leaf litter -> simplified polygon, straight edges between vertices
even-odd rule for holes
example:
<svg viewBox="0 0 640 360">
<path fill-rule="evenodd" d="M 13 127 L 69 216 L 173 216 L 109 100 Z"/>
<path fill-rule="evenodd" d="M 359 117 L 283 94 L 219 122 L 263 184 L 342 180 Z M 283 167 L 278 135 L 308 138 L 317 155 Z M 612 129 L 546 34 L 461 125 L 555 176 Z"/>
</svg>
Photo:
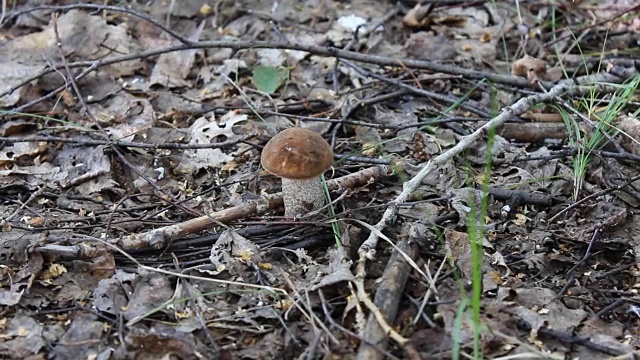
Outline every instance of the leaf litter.
<svg viewBox="0 0 640 360">
<path fill-rule="evenodd" d="M 327 358 L 394 358 L 423 359 L 526 357 L 531 358 L 632 358 L 638 354 L 638 220 L 637 91 L 620 109 L 602 143 L 590 148 L 588 139 L 602 130 L 597 125 L 636 76 L 637 6 L 622 2 L 531 4 L 496 2 L 483 4 L 350 1 L 219 2 L 216 6 L 199 1 L 106 5 L 60 3 L 35 7 L 29 2 L 10 2 L 0 28 L 0 222 L 0 305 L 0 356 L 8 358 Z M 323 134 L 337 154 L 334 168 L 325 174 L 332 199 L 331 209 L 318 210 L 322 217 L 283 217 L 279 179 L 259 167 L 260 148 L 279 131 L 292 126 L 308 127 Z M 582 183 L 576 181 L 578 160 L 587 153 Z"/>
</svg>

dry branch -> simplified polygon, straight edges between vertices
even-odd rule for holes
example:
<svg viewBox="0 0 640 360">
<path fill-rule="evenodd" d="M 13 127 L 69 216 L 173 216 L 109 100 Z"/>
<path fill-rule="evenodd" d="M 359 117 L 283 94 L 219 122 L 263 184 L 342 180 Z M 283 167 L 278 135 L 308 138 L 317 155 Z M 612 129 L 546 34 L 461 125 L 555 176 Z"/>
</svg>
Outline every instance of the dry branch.
<svg viewBox="0 0 640 360">
<path fill-rule="evenodd" d="M 395 320 L 402 295 L 404 291 L 409 274 L 411 271 L 411 266 L 401 253 L 401 251 L 414 260 L 419 252 L 416 244 L 413 239 L 407 237 L 396 245 L 398 246 L 394 250 L 382 276 L 374 298 L 374 304 L 379 308 L 387 323 L 393 324 Z M 361 342 L 358 352 L 358 359 L 370 359 L 375 360 L 384 358 L 384 354 L 379 351 L 379 348 L 386 349 L 388 334 L 378 321 L 374 314 L 370 313 L 367 321 L 366 326 L 362 335 L 364 339 L 369 340 Z M 369 344 L 375 344 L 378 346 L 373 346 Z"/>
<path fill-rule="evenodd" d="M 249 201 L 229 208 L 176 224 L 156 229 L 143 233 L 130 235 L 116 239 L 107 240 L 112 244 L 123 250 L 130 250 L 146 248 L 161 249 L 177 238 L 202 231 L 222 223 L 226 223 L 262 214 L 269 210 L 274 210 L 282 207 L 282 193 L 278 193 L 261 197 L 257 200 Z M 374 166 L 327 182 L 330 191 L 342 192 L 346 189 L 363 186 L 389 174 L 390 168 L 386 166 Z M 103 244 L 86 242 L 71 246 L 47 245 L 38 248 L 39 251 L 81 258 L 93 258 L 112 250 Z"/>
<path fill-rule="evenodd" d="M 425 177 L 440 166 L 451 160 L 457 154 L 470 147 L 474 143 L 486 136 L 490 129 L 500 126 L 513 116 L 521 114 L 537 104 L 554 100 L 557 96 L 578 94 L 594 91 L 594 87 L 584 86 L 569 86 L 565 84 L 560 84 L 553 87 L 548 93 L 537 94 L 522 98 L 513 104 L 504 108 L 500 114 L 471 134 L 466 136 L 453 147 L 425 164 L 415 176 L 403 185 L 403 190 L 385 211 L 381 219 L 373 226 L 377 231 L 372 231 L 367 239 L 358 250 L 359 256 L 357 270 L 357 276 L 364 276 L 366 259 L 372 259 L 375 255 L 375 250 L 379 238 L 377 233 L 382 231 L 391 223 L 398 210 L 398 205 L 406 202 L 411 193 L 415 191 Z M 597 85 L 595 91 L 602 91 L 610 89 L 603 85 Z"/>
</svg>

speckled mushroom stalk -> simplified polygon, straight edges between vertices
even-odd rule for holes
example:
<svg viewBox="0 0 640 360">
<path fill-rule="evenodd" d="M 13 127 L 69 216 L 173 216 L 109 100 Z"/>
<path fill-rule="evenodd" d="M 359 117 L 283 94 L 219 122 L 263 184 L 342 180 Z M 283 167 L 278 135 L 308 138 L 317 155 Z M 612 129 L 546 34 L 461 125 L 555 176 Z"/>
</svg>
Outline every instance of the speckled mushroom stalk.
<svg viewBox="0 0 640 360">
<path fill-rule="evenodd" d="M 272 138 L 265 146 L 262 152 L 261 159 L 262 166 L 268 171 L 282 178 L 282 190 L 286 216 L 292 216 L 301 215 L 320 208 L 325 204 L 325 198 L 323 188 L 319 176 L 331 167 L 333 160 L 333 153 L 328 143 L 317 133 L 311 130 L 303 128 L 291 128 L 282 131 Z"/>
<path fill-rule="evenodd" d="M 291 216 L 305 214 L 309 212 L 323 207 L 325 203 L 325 196 L 323 190 L 321 179 L 318 177 L 310 179 L 300 180 L 282 178 L 282 187 L 283 199 L 285 210 L 285 216 Z"/>
</svg>

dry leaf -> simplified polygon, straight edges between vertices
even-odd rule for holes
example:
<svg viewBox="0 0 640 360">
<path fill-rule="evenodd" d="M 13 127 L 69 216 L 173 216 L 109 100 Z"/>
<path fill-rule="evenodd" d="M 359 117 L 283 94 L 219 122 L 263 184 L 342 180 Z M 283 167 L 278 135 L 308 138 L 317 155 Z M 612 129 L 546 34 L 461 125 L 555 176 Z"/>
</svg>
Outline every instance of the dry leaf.
<svg viewBox="0 0 640 360">
<path fill-rule="evenodd" d="M 512 74 L 518 76 L 527 78 L 533 84 L 546 79 L 546 64 L 543 60 L 532 57 L 526 54 L 524 57 L 518 60 L 512 64 Z"/>
<path fill-rule="evenodd" d="M 640 139 L 640 122 L 637 118 L 633 117 L 626 117 L 618 124 L 618 128 L 622 131 L 620 143 L 622 147 L 630 153 L 636 155 L 640 154 L 640 141 L 637 139 Z"/>
<path fill-rule="evenodd" d="M 404 16 L 402 21 L 405 26 L 409 28 L 426 28 L 430 23 L 430 19 L 428 16 L 433 8 L 432 4 L 422 5 L 418 3 L 415 7 L 408 11 L 406 15 Z"/>
</svg>

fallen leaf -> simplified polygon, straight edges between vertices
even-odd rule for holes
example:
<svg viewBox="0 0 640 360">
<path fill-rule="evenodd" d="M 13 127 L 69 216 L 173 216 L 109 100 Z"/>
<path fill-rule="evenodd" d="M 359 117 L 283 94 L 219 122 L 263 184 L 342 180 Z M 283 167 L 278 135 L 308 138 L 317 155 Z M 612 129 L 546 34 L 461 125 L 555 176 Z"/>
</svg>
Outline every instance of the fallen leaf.
<svg viewBox="0 0 640 360">
<path fill-rule="evenodd" d="M 546 76 L 546 64 L 543 60 L 532 57 L 526 54 L 524 57 L 516 61 L 512 65 L 512 74 L 516 76 L 525 77 L 533 84 L 540 81 L 544 80 Z"/>
</svg>

